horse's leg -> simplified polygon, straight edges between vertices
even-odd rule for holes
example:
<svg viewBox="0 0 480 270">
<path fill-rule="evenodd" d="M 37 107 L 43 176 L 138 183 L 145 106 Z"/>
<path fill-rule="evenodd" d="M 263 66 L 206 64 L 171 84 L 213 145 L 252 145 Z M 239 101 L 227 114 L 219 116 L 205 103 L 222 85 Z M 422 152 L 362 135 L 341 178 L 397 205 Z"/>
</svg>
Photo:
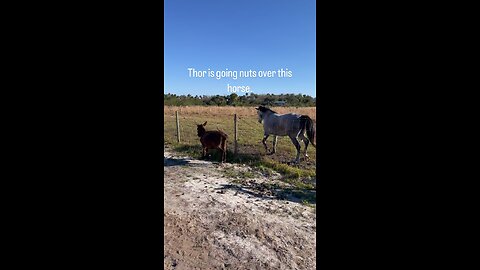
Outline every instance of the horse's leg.
<svg viewBox="0 0 480 270">
<path fill-rule="evenodd" d="M 271 154 L 275 154 L 276 152 L 276 148 L 278 136 L 275 136 L 274 134 L 273 139 L 273 152 L 272 150 Z"/>
<path fill-rule="evenodd" d="M 267 134 L 265 134 L 263 139 L 262 142 L 265 148 L 266 152 L 268 152 L 268 148 L 266 142 L 267 138 L 268 140 L 269 135 Z"/>
<path fill-rule="evenodd" d="M 308 157 L 307 150 L 309 143 L 308 137 L 307 139 L 304 135 L 305 134 L 300 134 L 299 137 L 304 143 L 305 145 L 305 153 L 304 151 L 305 159 L 309 158 Z"/>
<path fill-rule="evenodd" d="M 203 145 L 202 147 L 202 159 L 204 159 L 206 154 L 206 149 Z"/>
<path fill-rule="evenodd" d="M 297 151 L 296 160 L 295 158 L 294 163 L 299 163 L 300 149 L 301 148 L 300 144 L 297 139 L 296 137 L 290 136 L 289 136 L 292 142 L 295 146 Z"/>
</svg>

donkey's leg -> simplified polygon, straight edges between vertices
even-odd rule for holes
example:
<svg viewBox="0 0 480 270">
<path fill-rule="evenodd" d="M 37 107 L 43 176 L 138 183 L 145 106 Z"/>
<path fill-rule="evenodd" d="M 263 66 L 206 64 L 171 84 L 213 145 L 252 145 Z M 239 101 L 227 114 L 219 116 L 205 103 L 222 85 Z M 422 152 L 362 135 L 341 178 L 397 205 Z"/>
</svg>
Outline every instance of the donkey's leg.
<svg viewBox="0 0 480 270">
<path fill-rule="evenodd" d="M 224 163 L 226 160 L 226 152 L 227 144 L 226 140 L 222 140 L 219 146 L 217 146 L 217 148 L 220 152 L 221 159 L 221 163 Z"/>
<path fill-rule="evenodd" d="M 220 159 L 220 162 L 223 163 L 223 156 L 224 152 L 222 147 L 218 147 Z"/>
<path fill-rule="evenodd" d="M 299 162 L 300 152 L 300 148 L 301 148 L 300 144 L 297 139 L 297 137 L 294 137 L 290 136 L 290 138 L 292 142 L 295 146 L 297 151 L 296 159 L 293 162 L 298 164 Z"/>
<path fill-rule="evenodd" d="M 266 142 L 267 138 L 268 140 L 269 135 L 267 134 L 265 134 L 263 139 L 262 142 L 265 148 L 266 152 L 268 152 L 268 148 Z"/>
<path fill-rule="evenodd" d="M 223 141 L 222 144 L 222 150 L 221 148 L 222 152 L 222 162 L 223 164 L 226 160 L 226 141 Z"/>
<path fill-rule="evenodd" d="M 202 159 L 205 158 L 206 154 L 206 148 L 202 146 Z"/>
<path fill-rule="evenodd" d="M 221 163 L 224 163 L 225 159 L 225 146 L 223 145 L 219 146 L 218 148 L 220 152 L 220 157 Z"/>
<path fill-rule="evenodd" d="M 227 149 L 227 141 L 225 138 L 224 145 L 224 159 L 226 163 Z"/>
<path fill-rule="evenodd" d="M 305 152 L 304 150 L 305 159 L 309 158 L 308 157 L 307 150 L 309 143 L 308 137 L 307 139 L 304 135 L 304 134 L 301 133 L 299 136 L 300 139 L 304 142 L 305 146 Z"/>
</svg>

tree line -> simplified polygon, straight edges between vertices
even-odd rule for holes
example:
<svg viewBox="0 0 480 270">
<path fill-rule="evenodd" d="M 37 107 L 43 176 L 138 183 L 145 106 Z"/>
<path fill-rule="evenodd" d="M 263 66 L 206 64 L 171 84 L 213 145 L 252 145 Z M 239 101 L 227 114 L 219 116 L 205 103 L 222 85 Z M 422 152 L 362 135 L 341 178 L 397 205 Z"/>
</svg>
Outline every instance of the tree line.
<svg viewBox="0 0 480 270">
<path fill-rule="evenodd" d="M 204 95 L 197 95 L 193 96 L 189 94 L 187 95 L 164 94 L 164 106 L 191 106 L 195 105 L 208 106 L 256 106 L 260 105 L 275 106 L 309 107 L 316 107 L 316 98 L 307 95 L 297 94 L 260 94 L 248 93 L 242 96 L 237 95 L 236 93 L 231 93 L 233 94 L 223 96 L 219 95 L 210 96 Z"/>
</svg>

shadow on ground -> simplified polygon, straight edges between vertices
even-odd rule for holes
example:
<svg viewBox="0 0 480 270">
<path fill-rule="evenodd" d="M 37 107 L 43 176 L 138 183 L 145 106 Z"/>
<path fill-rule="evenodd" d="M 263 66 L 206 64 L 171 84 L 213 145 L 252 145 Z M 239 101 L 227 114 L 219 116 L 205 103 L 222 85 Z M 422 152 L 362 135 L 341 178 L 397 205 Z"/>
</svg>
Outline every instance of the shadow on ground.
<svg viewBox="0 0 480 270">
<path fill-rule="evenodd" d="M 176 166 L 180 166 L 199 167 L 204 167 L 210 165 L 207 163 L 198 162 L 198 160 L 193 159 L 189 158 L 173 157 L 175 158 L 164 157 L 164 167 Z"/>
<path fill-rule="evenodd" d="M 190 161 L 186 159 L 180 158 L 168 158 L 164 157 L 164 167 L 173 166 L 184 166 L 190 163 Z"/>
<path fill-rule="evenodd" d="M 199 145 L 182 145 L 174 147 L 174 150 L 180 152 L 185 153 L 191 156 L 195 159 L 202 160 L 207 160 L 213 162 L 221 162 L 221 151 L 217 149 L 212 149 L 208 150 L 208 157 L 202 159 L 201 157 L 202 147 Z M 257 155 L 253 155 L 250 153 L 237 153 L 236 155 L 231 151 L 227 149 L 227 153 L 226 160 L 227 163 L 236 164 L 246 164 L 258 162 L 261 160 L 261 156 Z"/>
<path fill-rule="evenodd" d="M 267 156 L 271 159 L 282 164 L 286 164 L 292 167 L 303 169 L 310 169 L 316 166 L 316 159 L 305 159 L 302 154 L 300 164 L 290 164 L 295 157 L 295 153 L 291 152 L 279 151 L 272 155 L 264 151 L 263 149 L 259 150 L 258 147 L 243 145 L 241 150 L 235 155 L 232 149 L 227 149 L 227 154 L 226 159 L 227 163 L 238 164 L 251 164 L 261 162 L 264 157 Z M 177 151 L 186 153 L 196 159 L 201 159 L 201 155 L 202 149 L 201 145 L 180 145 L 172 147 Z M 221 152 L 217 148 L 208 150 L 209 158 L 206 159 L 212 161 L 221 161 Z"/>
<path fill-rule="evenodd" d="M 270 200 L 274 199 L 283 200 L 299 203 L 316 204 L 316 190 L 308 189 L 303 189 L 288 187 L 282 187 L 278 184 L 258 183 L 251 181 L 238 184 L 223 184 L 222 187 L 215 189 L 221 193 L 227 190 L 231 190 L 243 193 L 256 198 L 266 200 Z"/>
</svg>

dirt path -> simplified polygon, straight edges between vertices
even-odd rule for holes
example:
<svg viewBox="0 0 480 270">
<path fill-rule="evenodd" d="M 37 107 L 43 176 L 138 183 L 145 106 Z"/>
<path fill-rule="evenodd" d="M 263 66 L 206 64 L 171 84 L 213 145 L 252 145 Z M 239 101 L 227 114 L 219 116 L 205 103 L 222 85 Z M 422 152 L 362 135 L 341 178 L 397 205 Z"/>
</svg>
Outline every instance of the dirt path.
<svg viewBox="0 0 480 270">
<path fill-rule="evenodd" d="M 278 176 L 271 176 L 266 177 L 246 166 L 213 163 L 209 161 L 195 160 L 188 157 L 182 157 L 166 148 L 164 158 L 164 269 L 316 269 L 316 223 L 315 208 L 306 206 L 287 196 L 278 199 L 279 191 L 270 189 L 272 183 L 278 182 Z M 250 177 L 237 180 L 233 175 L 246 175 L 246 171 Z M 229 172 L 228 178 L 225 172 Z"/>
</svg>

